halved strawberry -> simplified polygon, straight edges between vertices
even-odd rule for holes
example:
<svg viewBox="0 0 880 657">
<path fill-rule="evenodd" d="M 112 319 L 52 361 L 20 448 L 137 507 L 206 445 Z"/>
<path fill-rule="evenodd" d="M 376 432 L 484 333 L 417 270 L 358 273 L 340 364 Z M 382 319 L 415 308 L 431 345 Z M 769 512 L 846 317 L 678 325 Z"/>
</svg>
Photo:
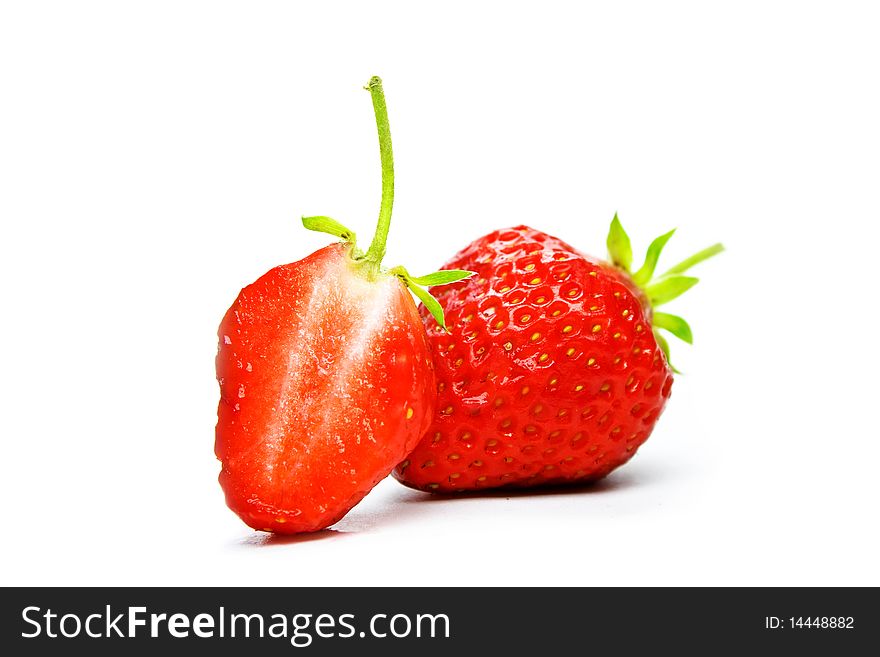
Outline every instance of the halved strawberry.
<svg viewBox="0 0 880 657">
<path fill-rule="evenodd" d="M 403 268 L 381 269 L 393 200 L 393 165 L 389 127 L 381 81 L 375 77 L 369 82 L 379 133 L 383 188 L 380 216 L 375 236 L 366 254 L 357 249 L 353 232 L 328 217 L 303 217 L 304 227 L 325 232 L 344 239 L 294 263 L 276 267 L 243 290 L 221 321 L 216 369 L 221 391 L 214 449 L 223 466 L 219 477 L 229 505 L 250 527 L 281 533 L 316 531 L 334 523 L 359 501 L 413 448 L 431 421 L 436 385 L 425 331 L 409 289 L 434 310 L 437 323 L 443 325 L 443 311 L 422 287 L 465 278 L 469 272 L 442 272 L 420 278 L 410 277 Z"/>
<path fill-rule="evenodd" d="M 650 434 L 670 394 L 673 378 L 666 343 L 658 328 L 691 342 L 690 327 L 680 318 L 653 310 L 695 285 L 696 279 L 682 275 L 689 267 L 721 250 L 717 244 L 653 279 L 657 259 L 671 232 L 652 242 L 643 267 L 631 275 L 631 250 L 628 238 L 615 215 L 609 236 L 610 263 L 586 256 L 560 240 L 525 226 L 494 232 L 470 244 L 446 265 L 451 268 L 475 270 L 476 276 L 436 292 L 451 327 L 450 334 L 424 313 L 436 368 L 438 397 L 434 421 L 422 441 L 396 469 L 394 476 L 411 487 L 437 492 L 508 486 L 527 486 L 588 481 L 603 477 L 628 460 Z"/>
</svg>

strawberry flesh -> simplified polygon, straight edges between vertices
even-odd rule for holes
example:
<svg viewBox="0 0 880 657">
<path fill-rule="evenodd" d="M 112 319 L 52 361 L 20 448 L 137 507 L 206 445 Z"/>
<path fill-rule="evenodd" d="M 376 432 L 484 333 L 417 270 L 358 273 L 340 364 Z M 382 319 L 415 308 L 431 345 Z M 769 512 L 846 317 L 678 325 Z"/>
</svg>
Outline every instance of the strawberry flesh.
<svg viewBox="0 0 880 657">
<path fill-rule="evenodd" d="M 372 282 L 356 269 L 348 244 L 333 244 L 300 261 L 275 268 L 242 291 L 221 322 L 216 366 L 221 393 L 214 451 L 222 463 L 220 479 L 228 504 L 250 527 L 281 533 L 312 532 L 333 524 L 368 493 L 414 447 L 430 422 L 434 398 L 434 377 L 423 327 L 410 293 L 397 277 L 382 275 Z"/>
</svg>

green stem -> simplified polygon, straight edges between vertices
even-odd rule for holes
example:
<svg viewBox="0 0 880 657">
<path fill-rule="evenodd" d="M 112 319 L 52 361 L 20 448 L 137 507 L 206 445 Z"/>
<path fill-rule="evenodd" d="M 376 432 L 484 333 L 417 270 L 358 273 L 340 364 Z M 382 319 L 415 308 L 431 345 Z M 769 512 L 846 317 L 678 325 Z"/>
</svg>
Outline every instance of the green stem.
<svg viewBox="0 0 880 657">
<path fill-rule="evenodd" d="M 386 251 L 386 243 L 391 220 L 394 192 L 394 175 L 391 136 L 382 82 L 379 77 L 375 76 L 370 79 L 366 88 L 371 94 L 378 132 L 381 162 L 382 180 L 382 195 L 379 216 L 376 231 L 365 257 L 373 274 L 378 273 L 379 268 Z"/>
</svg>

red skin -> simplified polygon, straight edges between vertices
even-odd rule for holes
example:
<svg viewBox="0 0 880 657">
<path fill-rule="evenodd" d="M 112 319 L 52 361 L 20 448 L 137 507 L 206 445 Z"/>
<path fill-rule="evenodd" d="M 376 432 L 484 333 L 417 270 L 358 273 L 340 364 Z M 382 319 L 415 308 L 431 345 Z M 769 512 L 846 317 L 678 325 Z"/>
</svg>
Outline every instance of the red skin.
<svg viewBox="0 0 880 657">
<path fill-rule="evenodd" d="M 649 436 L 669 396 L 673 375 L 652 333 L 648 305 L 628 276 L 613 266 L 584 255 L 562 241 L 526 226 L 494 232 L 472 243 L 443 267 L 478 272 L 470 279 L 432 290 L 444 309 L 451 335 L 443 331 L 422 307 L 437 374 L 438 396 L 433 424 L 417 447 L 394 471 L 394 476 L 408 486 L 433 492 L 585 482 L 600 479 L 630 459 Z"/>
<path fill-rule="evenodd" d="M 435 380 L 423 325 L 409 292 L 397 278 L 383 275 L 371 283 L 356 271 L 345 245 L 335 243 L 298 262 L 274 268 L 240 293 L 220 325 L 216 365 L 221 394 L 214 452 L 223 465 L 219 479 L 229 506 L 251 527 L 285 534 L 315 531 L 332 525 L 356 504 L 410 452 L 429 425 L 434 408 Z"/>
</svg>

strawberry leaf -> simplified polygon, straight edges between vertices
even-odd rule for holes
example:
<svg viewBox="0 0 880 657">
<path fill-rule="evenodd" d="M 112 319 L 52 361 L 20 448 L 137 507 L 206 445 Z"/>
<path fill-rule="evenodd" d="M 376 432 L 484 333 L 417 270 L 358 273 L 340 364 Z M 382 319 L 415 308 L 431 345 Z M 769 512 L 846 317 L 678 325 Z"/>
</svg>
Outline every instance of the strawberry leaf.
<svg viewBox="0 0 880 657">
<path fill-rule="evenodd" d="M 666 303 L 678 297 L 687 291 L 699 282 L 698 278 L 676 275 L 666 278 L 662 278 L 644 288 L 645 292 L 648 296 L 653 307 L 656 307 Z"/>
<path fill-rule="evenodd" d="M 632 283 L 643 291 L 652 310 L 679 297 L 698 283 L 700 279 L 682 274 L 695 265 L 723 251 L 724 247 L 719 243 L 704 249 L 679 263 L 660 276 L 654 276 L 661 253 L 674 233 L 674 229 L 653 240 L 647 250 L 643 265 L 631 277 Z M 660 312 L 653 312 L 654 333 L 658 347 L 664 354 L 668 365 L 675 373 L 679 373 L 670 360 L 668 343 L 665 337 L 659 331 L 664 330 L 692 345 L 693 337 L 691 329 L 685 320 L 678 316 Z M 631 244 L 615 213 L 608 236 L 608 248 L 610 257 L 615 265 L 629 272 L 631 253 Z"/>
<path fill-rule="evenodd" d="M 302 224 L 306 229 L 318 232 L 326 233 L 340 238 L 354 245 L 356 237 L 354 232 L 332 218 L 325 216 L 317 216 L 305 217 L 302 217 Z"/>
<path fill-rule="evenodd" d="M 653 324 L 655 328 L 665 329 L 678 338 L 689 344 L 693 344 L 693 338 L 691 329 L 686 321 L 682 318 L 678 316 L 660 312 L 655 312 L 653 318 Z"/>
<path fill-rule="evenodd" d="M 717 243 L 695 254 L 674 266 L 662 275 L 661 278 L 674 274 L 679 274 L 683 273 L 695 265 L 724 251 L 724 247 L 721 243 Z"/>
<path fill-rule="evenodd" d="M 613 264 L 628 272 L 630 271 L 632 260 L 632 249 L 630 239 L 623 227 L 616 213 L 615 214 L 611 223 L 607 239 L 608 254 Z"/>
<path fill-rule="evenodd" d="M 411 277 L 410 280 L 418 285 L 426 287 L 430 286 L 447 284 L 459 281 L 474 275 L 474 272 L 463 270 L 442 270 L 420 277 Z"/>
<path fill-rule="evenodd" d="M 439 285 L 451 283 L 472 276 L 475 272 L 460 270 L 445 270 L 417 278 L 412 277 L 403 266 L 396 266 L 388 272 L 400 278 L 422 303 L 431 314 L 442 329 L 448 332 L 442 307 L 424 286 L 431 285 Z"/>
<path fill-rule="evenodd" d="M 666 244 L 675 232 L 675 228 L 667 233 L 655 239 L 650 245 L 647 251 L 645 261 L 643 265 L 633 276 L 633 282 L 640 287 L 649 283 L 652 278 L 661 253 Z"/>
<path fill-rule="evenodd" d="M 444 330 L 448 332 L 445 322 L 444 312 L 438 301 L 425 289 L 412 282 L 412 279 L 404 279 L 410 290 L 415 294 L 434 318 L 439 326 Z"/>
<path fill-rule="evenodd" d="M 659 331 L 655 330 L 654 332 L 654 336 L 661 350 L 665 357 L 667 363 L 675 374 L 682 374 L 672 363 L 670 359 L 670 350 L 668 342 L 664 336 Z"/>
</svg>

